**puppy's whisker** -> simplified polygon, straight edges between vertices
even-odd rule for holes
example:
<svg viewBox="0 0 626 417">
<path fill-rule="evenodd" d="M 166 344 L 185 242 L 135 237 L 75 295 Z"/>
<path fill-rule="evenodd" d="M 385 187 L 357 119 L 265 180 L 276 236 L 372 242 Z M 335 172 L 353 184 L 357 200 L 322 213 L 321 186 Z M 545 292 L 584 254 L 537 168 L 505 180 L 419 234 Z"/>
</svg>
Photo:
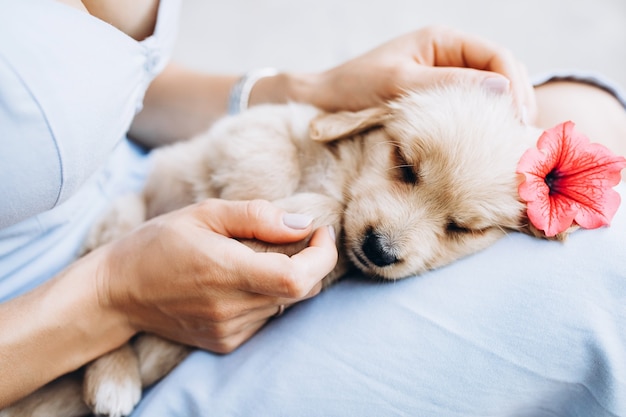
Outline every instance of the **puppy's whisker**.
<svg viewBox="0 0 626 417">
<path fill-rule="evenodd" d="M 379 142 L 370 145 L 368 150 L 370 151 L 374 151 L 374 153 L 377 149 L 375 148 L 378 148 L 382 146 L 385 147 L 386 147 L 389 145 L 385 142 Z"/>
<path fill-rule="evenodd" d="M 397 140 L 387 140 L 385 141 L 381 141 L 376 143 L 372 145 L 372 148 L 383 146 L 385 146 L 385 147 L 389 145 L 396 146 L 396 147 L 401 145 L 401 142 Z"/>
<path fill-rule="evenodd" d="M 395 169 L 404 168 L 410 168 L 414 166 L 411 164 L 402 164 L 398 165 L 392 166 L 386 169 L 387 172 L 397 170 Z"/>
</svg>

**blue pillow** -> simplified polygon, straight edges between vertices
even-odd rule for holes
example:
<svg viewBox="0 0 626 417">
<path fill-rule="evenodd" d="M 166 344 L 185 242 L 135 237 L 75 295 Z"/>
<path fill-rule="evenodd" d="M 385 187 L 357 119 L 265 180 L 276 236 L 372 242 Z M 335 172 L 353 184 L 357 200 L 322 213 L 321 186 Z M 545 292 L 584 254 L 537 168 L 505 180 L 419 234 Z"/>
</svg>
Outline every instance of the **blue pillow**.
<svg viewBox="0 0 626 417">
<path fill-rule="evenodd" d="M 357 275 L 348 277 L 310 301 L 300 303 L 270 323 L 249 342 L 228 356 L 196 351 L 162 381 L 148 391 L 133 416 L 391 416 L 579 416 L 583 417 L 626 415 L 626 207 L 621 207 L 609 228 L 576 231 L 565 243 L 541 240 L 518 233 L 511 233 L 488 249 L 443 268 L 397 282 L 373 281 Z M 626 197 L 626 183 L 622 183 L 616 189 Z"/>
</svg>

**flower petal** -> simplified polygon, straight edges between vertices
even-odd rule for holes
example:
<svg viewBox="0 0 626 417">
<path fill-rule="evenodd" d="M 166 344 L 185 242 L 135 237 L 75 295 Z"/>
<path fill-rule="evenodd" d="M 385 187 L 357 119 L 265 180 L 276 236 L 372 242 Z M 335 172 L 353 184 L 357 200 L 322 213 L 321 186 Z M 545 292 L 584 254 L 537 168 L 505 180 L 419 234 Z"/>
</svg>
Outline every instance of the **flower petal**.
<svg viewBox="0 0 626 417">
<path fill-rule="evenodd" d="M 546 131 L 539 137 L 537 148 L 533 148 L 529 149 L 523 154 L 518 163 L 517 170 L 518 173 L 534 175 L 545 179 L 546 175 L 554 168 L 558 161 L 560 145 L 560 139 L 554 132 Z"/>
<path fill-rule="evenodd" d="M 527 208 L 527 215 L 532 224 L 539 230 L 543 230 L 547 237 L 552 237 L 566 230 L 571 226 L 577 212 L 577 207 L 569 200 L 558 196 L 555 198 L 550 195 L 545 198 L 536 200 L 528 203 Z"/>
<path fill-rule="evenodd" d="M 527 202 L 546 197 L 550 190 L 545 182 L 545 176 L 550 172 L 549 163 L 546 161 L 545 154 L 534 148 L 526 151 L 520 160 L 516 171 L 524 176 L 524 180 L 520 185 L 518 191 L 521 198 Z"/>
<path fill-rule="evenodd" d="M 590 143 L 589 139 L 584 135 L 574 130 L 574 123 L 569 121 L 562 124 L 562 135 L 561 154 L 557 165 L 559 170 L 563 175 L 572 176 L 576 176 L 581 175 L 585 177 L 584 181 L 596 186 L 612 187 L 618 184 L 621 178 L 620 171 L 626 166 L 624 157 L 614 155 L 609 149 L 602 145 L 597 143 Z M 602 184 L 597 183 L 600 179 Z"/>
<path fill-rule="evenodd" d="M 611 189 L 609 189 L 604 192 L 602 196 L 598 198 L 597 203 L 592 206 L 586 205 L 579 205 L 577 214 L 574 219 L 579 226 L 588 229 L 593 229 L 608 225 L 610 225 L 611 221 L 618 209 L 621 202 L 621 198 L 618 192 Z"/>
<path fill-rule="evenodd" d="M 612 189 L 621 179 L 620 171 L 626 167 L 626 158 L 612 154 L 610 150 L 599 144 L 592 144 L 587 137 L 574 130 L 574 123 L 568 121 L 547 130 L 541 135 L 537 143 L 537 149 L 529 149 L 519 161 L 517 172 L 524 175 L 524 181 L 519 187 L 519 196 L 528 203 L 528 217 L 535 227 L 545 232 L 547 236 L 553 236 L 564 231 L 574 222 L 585 228 L 596 228 L 609 224 L 617 210 L 621 201 L 619 194 Z"/>
</svg>

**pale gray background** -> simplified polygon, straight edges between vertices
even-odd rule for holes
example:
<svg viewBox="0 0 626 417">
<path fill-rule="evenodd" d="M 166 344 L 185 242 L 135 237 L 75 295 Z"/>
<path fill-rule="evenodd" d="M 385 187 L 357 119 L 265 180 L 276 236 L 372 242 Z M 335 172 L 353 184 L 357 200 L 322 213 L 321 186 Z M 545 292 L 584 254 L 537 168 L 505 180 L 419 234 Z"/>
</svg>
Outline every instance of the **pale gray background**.
<svg viewBox="0 0 626 417">
<path fill-rule="evenodd" d="M 395 36 L 431 24 L 443 24 L 486 37 L 507 47 L 526 65 L 532 75 L 552 69 L 569 68 L 598 71 L 617 81 L 623 89 L 626 85 L 626 0 L 473 0 L 256 0 L 184 0 L 179 37 L 174 58 L 193 67 L 210 71 L 239 73 L 255 67 L 272 66 L 285 70 L 300 71 L 323 70 L 370 49 Z"/>
</svg>

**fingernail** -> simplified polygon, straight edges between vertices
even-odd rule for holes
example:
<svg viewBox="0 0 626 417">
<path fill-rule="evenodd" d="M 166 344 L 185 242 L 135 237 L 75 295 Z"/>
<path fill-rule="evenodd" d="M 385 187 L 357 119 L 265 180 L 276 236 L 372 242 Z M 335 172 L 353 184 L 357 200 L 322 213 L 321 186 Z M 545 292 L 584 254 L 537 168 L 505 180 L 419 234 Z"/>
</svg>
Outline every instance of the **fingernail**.
<svg viewBox="0 0 626 417">
<path fill-rule="evenodd" d="M 286 213 L 283 217 L 283 223 L 287 226 L 293 229 L 305 229 L 312 223 L 313 219 L 312 217 L 307 215 L 296 213 Z"/>
<path fill-rule="evenodd" d="M 328 231 L 330 236 L 333 241 L 336 241 L 336 233 L 334 227 L 331 225 L 328 226 Z"/>
<path fill-rule="evenodd" d="M 500 94 L 506 93 L 509 89 L 510 81 L 503 77 L 490 77 L 485 79 L 482 83 L 482 87 L 486 89 L 495 93 Z"/>
</svg>

